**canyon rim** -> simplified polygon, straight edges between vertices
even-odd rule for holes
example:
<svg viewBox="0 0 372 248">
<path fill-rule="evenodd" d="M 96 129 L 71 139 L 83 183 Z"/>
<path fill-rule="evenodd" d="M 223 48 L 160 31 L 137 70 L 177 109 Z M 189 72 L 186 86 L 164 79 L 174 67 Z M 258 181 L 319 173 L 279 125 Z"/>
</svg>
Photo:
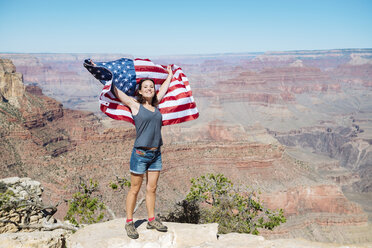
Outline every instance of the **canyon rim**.
<svg viewBox="0 0 372 248">
<path fill-rule="evenodd" d="M 338 49 L 333 50 L 278 52 L 159 57 L 152 59 L 159 63 L 174 63 L 182 67 L 189 79 L 200 114 L 196 121 L 163 127 L 163 157 L 164 165 L 158 190 L 157 211 L 165 213 L 171 209 L 174 203 L 184 198 L 190 186 L 190 179 L 209 172 L 222 173 L 237 183 L 246 185 L 262 192 L 262 198 L 269 208 L 283 208 L 288 221 L 271 232 L 261 232 L 267 238 L 305 238 L 313 241 L 347 243 L 371 242 L 372 198 L 372 49 Z M 101 84 L 89 75 L 82 65 L 83 60 L 90 57 L 98 61 L 112 60 L 122 57 L 133 57 L 128 54 L 17 54 L 1 53 L 0 58 L 0 92 L 1 178 L 15 176 L 28 177 L 41 182 L 45 190 L 43 199 L 52 203 L 71 197 L 79 182 L 79 177 L 98 179 L 106 204 L 120 217 L 124 216 L 124 196 L 107 187 L 118 176 L 128 175 L 130 150 L 135 137 L 135 131 L 131 124 L 112 120 L 99 113 L 98 100 Z M 68 206 L 61 204 L 56 217 L 63 218 Z M 146 210 L 142 206 L 139 215 Z"/>
</svg>

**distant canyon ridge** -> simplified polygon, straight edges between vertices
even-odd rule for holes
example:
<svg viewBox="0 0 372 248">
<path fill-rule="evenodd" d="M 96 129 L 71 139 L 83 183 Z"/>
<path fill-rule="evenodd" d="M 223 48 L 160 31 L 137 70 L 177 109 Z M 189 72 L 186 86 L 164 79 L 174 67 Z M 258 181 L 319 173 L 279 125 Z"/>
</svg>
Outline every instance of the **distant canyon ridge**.
<svg viewBox="0 0 372 248">
<path fill-rule="evenodd" d="M 372 49 L 338 49 L 329 50 L 176 56 L 150 58 L 156 63 L 165 64 L 173 63 L 180 66 L 188 77 L 200 115 L 197 120 L 163 128 L 163 161 L 164 165 L 158 189 L 157 211 L 165 213 L 171 209 L 174 203 L 183 199 L 190 186 L 190 179 L 208 173 L 223 173 L 235 183 L 251 187 L 262 192 L 261 197 L 269 208 L 283 208 L 288 221 L 271 232 L 262 232 L 266 238 L 289 237 L 301 237 L 312 240 L 326 242 L 356 243 L 372 241 L 372 147 Z M 0 55 L 0 82 L 1 164 L 0 177 L 26 176 L 41 182 L 45 190 L 43 198 L 55 203 L 71 196 L 79 182 L 79 177 L 99 180 L 104 200 L 117 216 L 124 216 L 124 205 L 125 193 L 115 192 L 107 186 L 118 176 L 128 176 L 130 152 L 135 136 L 135 130 L 131 124 L 110 119 L 99 112 L 98 96 L 102 87 L 101 83 L 94 79 L 82 65 L 84 59 L 91 58 L 96 61 L 107 61 L 125 57 L 134 58 L 129 54 L 4 54 Z M 67 208 L 62 203 L 57 214 L 62 218 Z M 140 208 L 138 215 L 145 215 L 145 207 Z"/>
</svg>

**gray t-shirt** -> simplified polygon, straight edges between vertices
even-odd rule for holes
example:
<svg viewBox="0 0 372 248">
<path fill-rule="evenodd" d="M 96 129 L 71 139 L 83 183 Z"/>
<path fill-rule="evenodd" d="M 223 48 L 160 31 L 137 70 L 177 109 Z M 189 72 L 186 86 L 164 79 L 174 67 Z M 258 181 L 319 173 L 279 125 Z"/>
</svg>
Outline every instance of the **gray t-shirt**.
<svg viewBox="0 0 372 248">
<path fill-rule="evenodd" d="M 159 147 L 163 144 L 161 134 L 162 120 L 162 116 L 159 110 L 155 106 L 155 111 L 153 112 L 147 109 L 140 104 L 139 111 L 137 115 L 133 115 L 134 120 L 136 129 L 136 139 L 134 145 L 135 148 L 144 147 Z"/>
</svg>

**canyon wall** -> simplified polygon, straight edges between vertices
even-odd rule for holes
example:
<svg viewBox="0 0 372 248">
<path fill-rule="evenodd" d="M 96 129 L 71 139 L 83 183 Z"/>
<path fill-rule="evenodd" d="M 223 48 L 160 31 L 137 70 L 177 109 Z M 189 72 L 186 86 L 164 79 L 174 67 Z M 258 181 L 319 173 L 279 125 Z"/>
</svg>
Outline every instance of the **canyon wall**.
<svg viewBox="0 0 372 248">
<path fill-rule="evenodd" d="M 200 114 L 198 120 L 177 125 L 163 127 L 163 169 L 158 189 L 157 211 L 164 213 L 172 209 L 174 203 L 183 199 L 190 186 L 190 179 L 209 172 L 226 174 L 236 184 L 241 184 L 262 192 L 262 198 L 270 208 L 282 208 L 289 221 L 272 232 L 263 232 L 265 238 L 299 237 L 326 242 L 367 242 L 372 237 L 368 218 L 371 214 L 368 198 L 370 190 L 371 108 L 371 49 L 303 51 L 277 53 L 203 56 L 190 58 L 179 56 L 156 58 L 159 63 L 178 62 L 188 76 Z M 129 160 L 135 134 L 132 124 L 109 120 L 100 114 L 94 115 L 90 112 L 66 109 L 59 103 L 43 94 L 63 98 L 63 105 L 71 108 L 98 111 L 97 98 L 101 85 L 90 76 L 81 65 L 83 58 L 90 57 L 98 61 L 116 58 L 122 55 L 109 55 L 7 54 L 24 74 L 26 87 L 22 99 L 29 103 L 17 106 L 6 100 L 1 101 L 1 120 L 7 128 L 7 132 L 2 131 L 2 176 L 28 176 L 41 181 L 51 202 L 57 202 L 69 197 L 76 188 L 80 179 L 92 177 L 100 182 L 105 202 L 119 216 L 124 216 L 125 190 L 113 191 L 108 185 L 118 177 L 128 177 Z M 66 206 L 61 205 L 58 210 L 61 218 L 66 210 Z M 145 209 L 142 205 L 138 214 L 145 214 Z M 339 235 L 346 230 L 351 235 Z"/>
</svg>

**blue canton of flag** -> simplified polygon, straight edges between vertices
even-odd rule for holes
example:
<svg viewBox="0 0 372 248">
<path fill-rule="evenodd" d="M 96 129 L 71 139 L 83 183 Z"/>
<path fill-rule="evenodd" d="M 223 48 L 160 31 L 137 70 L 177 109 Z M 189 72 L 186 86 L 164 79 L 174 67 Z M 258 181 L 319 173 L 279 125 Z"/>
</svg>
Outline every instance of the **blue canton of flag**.
<svg viewBox="0 0 372 248">
<path fill-rule="evenodd" d="M 118 89 L 122 91 L 128 95 L 133 96 L 135 95 L 136 85 L 136 76 L 134 64 L 133 60 L 126 58 L 122 58 L 116 61 L 104 62 L 95 62 L 94 61 L 95 65 L 88 59 L 84 61 L 84 67 L 97 79 L 103 84 L 105 85 L 107 80 L 108 81 L 112 80 L 112 82 Z"/>
</svg>

